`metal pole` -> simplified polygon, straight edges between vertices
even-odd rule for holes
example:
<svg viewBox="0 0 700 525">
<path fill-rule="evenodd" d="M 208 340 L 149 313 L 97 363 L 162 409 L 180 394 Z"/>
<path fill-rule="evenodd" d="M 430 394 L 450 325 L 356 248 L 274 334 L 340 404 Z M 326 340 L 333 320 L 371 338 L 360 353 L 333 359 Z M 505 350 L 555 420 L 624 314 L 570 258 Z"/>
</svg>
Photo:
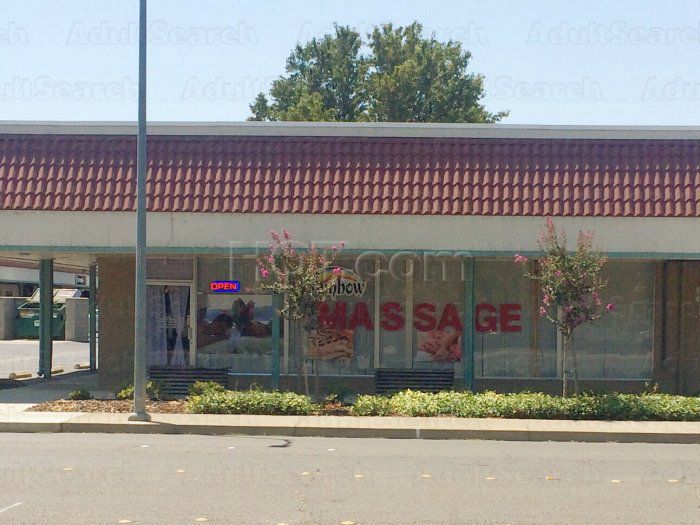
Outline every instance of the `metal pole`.
<svg viewBox="0 0 700 525">
<path fill-rule="evenodd" d="M 97 370 L 97 348 L 96 344 L 97 326 L 97 284 L 96 282 L 97 278 L 96 263 L 89 264 L 89 362 L 90 370 L 94 372 Z"/>
<path fill-rule="evenodd" d="M 271 368 L 271 390 L 279 390 L 280 372 L 280 331 L 281 317 L 279 313 L 281 307 L 282 297 L 278 294 L 274 294 L 272 300 L 274 315 L 272 321 L 272 345 Z"/>
<path fill-rule="evenodd" d="M 151 418 L 146 411 L 146 348 L 147 344 L 145 327 L 146 305 L 146 188 L 147 162 L 146 97 L 146 66 L 147 36 L 146 32 L 147 16 L 147 0 L 140 0 L 139 33 L 139 84 L 138 109 L 137 177 L 136 249 L 135 320 L 134 361 L 134 403 L 133 412 L 128 419 L 132 421 L 147 421 Z"/>
<path fill-rule="evenodd" d="M 39 337 L 40 341 L 39 364 L 39 375 L 46 379 L 51 378 L 52 363 L 53 321 L 53 259 L 41 259 L 39 269 L 39 287 L 40 293 L 39 316 Z"/>
<path fill-rule="evenodd" d="M 470 391 L 474 390 L 475 383 L 474 379 L 475 373 L 474 366 L 475 318 L 475 259 L 471 257 L 464 261 L 465 287 L 464 292 L 465 310 L 465 317 L 464 330 L 462 336 L 464 383 L 464 387 Z"/>
</svg>

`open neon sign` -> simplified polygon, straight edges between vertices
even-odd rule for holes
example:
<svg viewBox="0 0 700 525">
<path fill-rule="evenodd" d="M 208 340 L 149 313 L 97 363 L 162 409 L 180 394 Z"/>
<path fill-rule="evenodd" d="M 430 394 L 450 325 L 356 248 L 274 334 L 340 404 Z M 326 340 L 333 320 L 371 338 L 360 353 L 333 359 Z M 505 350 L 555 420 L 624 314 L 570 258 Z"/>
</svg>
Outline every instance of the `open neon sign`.
<svg viewBox="0 0 700 525">
<path fill-rule="evenodd" d="M 240 292 L 240 282 L 236 280 L 217 280 L 210 282 L 209 288 L 212 293 L 223 293 L 232 294 Z"/>
</svg>

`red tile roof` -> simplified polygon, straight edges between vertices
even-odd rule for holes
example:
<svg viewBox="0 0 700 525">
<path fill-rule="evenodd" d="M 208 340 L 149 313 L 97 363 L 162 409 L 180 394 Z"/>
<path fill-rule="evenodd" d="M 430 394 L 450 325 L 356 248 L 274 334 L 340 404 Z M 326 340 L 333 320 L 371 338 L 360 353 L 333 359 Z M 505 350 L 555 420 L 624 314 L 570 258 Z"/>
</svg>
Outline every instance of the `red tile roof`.
<svg viewBox="0 0 700 525">
<path fill-rule="evenodd" d="M 700 140 L 469 138 L 308 137 L 274 136 L 157 136 L 149 137 L 148 208 L 154 212 L 325 213 L 348 214 L 441 215 L 697 217 L 700 194 Z M 0 210 L 103 211 L 133 211 L 135 206 L 135 137 L 127 135 L 4 135 L 0 135 Z"/>
</svg>

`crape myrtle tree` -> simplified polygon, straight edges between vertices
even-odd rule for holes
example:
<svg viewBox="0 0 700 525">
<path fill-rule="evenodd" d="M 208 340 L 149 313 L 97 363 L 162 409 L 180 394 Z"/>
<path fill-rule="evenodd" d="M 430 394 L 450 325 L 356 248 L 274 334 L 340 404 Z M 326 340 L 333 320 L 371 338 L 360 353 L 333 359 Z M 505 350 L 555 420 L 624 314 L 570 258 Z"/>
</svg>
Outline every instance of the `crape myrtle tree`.
<svg viewBox="0 0 700 525">
<path fill-rule="evenodd" d="M 303 340 L 298 346 L 300 373 L 304 378 L 305 390 L 309 394 L 308 377 L 304 360 L 304 351 L 309 345 L 311 332 L 318 328 L 318 305 L 327 299 L 334 281 L 329 278 L 329 269 L 334 276 L 340 274 L 341 269 L 334 265 L 343 244 L 322 251 L 314 244 L 304 247 L 293 241 L 290 233 L 284 230 L 281 235 L 274 231 L 270 231 L 271 240 L 268 253 L 257 261 L 259 273 L 261 278 L 258 284 L 260 290 L 278 294 L 282 299 L 282 305 L 278 313 L 289 321 L 299 321 Z M 318 399 L 318 381 L 319 355 L 310 354 L 316 361 L 316 377 L 315 394 Z"/>
<path fill-rule="evenodd" d="M 471 54 L 456 41 L 439 42 L 433 35 L 425 37 L 421 24 L 415 22 L 405 27 L 394 27 L 391 23 L 376 26 L 366 39 L 349 26 L 335 25 L 335 32 L 296 46 L 287 59 L 286 73 L 273 81 L 269 94 L 260 93 L 250 107 L 252 114 L 248 120 L 265 121 L 408 122 L 453 122 L 494 123 L 507 116 L 507 112 L 490 113 L 480 102 L 484 95 L 483 76 L 468 71 Z"/>
<path fill-rule="evenodd" d="M 575 329 L 585 323 L 591 323 L 599 319 L 608 311 L 612 311 L 615 306 L 611 303 L 603 306 L 599 294 L 606 284 L 600 275 L 607 258 L 593 248 L 593 231 L 579 231 L 576 241 L 576 249 L 573 253 L 568 251 L 566 235 L 563 229 L 557 229 L 551 218 L 547 218 L 545 225 L 541 229 L 537 242 L 542 254 L 535 263 L 534 270 L 530 269 L 527 258 L 519 254 L 515 255 L 515 263 L 523 266 L 525 277 L 538 281 L 541 294 L 539 314 L 555 324 L 562 338 L 562 396 L 568 396 L 568 359 L 570 354 L 574 381 L 574 393 L 579 394 L 579 379 L 576 355 L 573 343 Z"/>
</svg>

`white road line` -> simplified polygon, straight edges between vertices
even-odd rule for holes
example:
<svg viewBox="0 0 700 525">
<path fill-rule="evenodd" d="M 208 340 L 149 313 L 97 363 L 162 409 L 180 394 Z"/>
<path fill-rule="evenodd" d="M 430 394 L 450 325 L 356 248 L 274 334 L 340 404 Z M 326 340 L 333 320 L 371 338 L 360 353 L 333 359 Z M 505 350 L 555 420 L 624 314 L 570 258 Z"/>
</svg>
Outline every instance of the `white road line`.
<svg viewBox="0 0 700 525">
<path fill-rule="evenodd" d="M 4 513 L 6 511 L 16 507 L 23 504 L 21 503 L 23 502 L 18 502 L 16 503 L 11 505 L 4 508 L 0 509 L 0 513 Z"/>
</svg>

